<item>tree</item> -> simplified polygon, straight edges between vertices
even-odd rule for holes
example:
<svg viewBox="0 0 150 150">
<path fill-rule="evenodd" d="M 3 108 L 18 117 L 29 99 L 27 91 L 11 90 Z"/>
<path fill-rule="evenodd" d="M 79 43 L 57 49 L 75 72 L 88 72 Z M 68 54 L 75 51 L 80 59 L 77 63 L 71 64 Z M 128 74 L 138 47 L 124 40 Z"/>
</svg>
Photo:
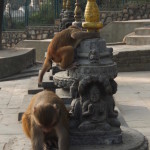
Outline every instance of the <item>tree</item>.
<svg viewBox="0 0 150 150">
<path fill-rule="evenodd" d="M 0 0 L 0 51 L 2 48 L 2 28 L 3 16 L 4 4 L 4 0 Z"/>
</svg>

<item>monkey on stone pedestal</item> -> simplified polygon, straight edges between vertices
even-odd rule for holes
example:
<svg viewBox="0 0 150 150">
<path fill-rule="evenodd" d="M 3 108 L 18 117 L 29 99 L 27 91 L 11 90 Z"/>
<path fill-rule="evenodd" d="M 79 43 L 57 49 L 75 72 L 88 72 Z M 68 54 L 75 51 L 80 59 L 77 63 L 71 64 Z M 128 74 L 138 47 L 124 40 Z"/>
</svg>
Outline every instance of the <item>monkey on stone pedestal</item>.
<svg viewBox="0 0 150 150">
<path fill-rule="evenodd" d="M 52 67 L 52 61 L 53 61 L 58 64 L 63 69 L 65 69 L 70 68 L 73 62 L 74 58 L 74 50 L 79 44 L 83 39 L 94 38 L 99 38 L 100 36 L 99 32 L 87 32 L 83 31 L 78 27 L 74 26 L 70 26 L 70 27 L 64 30 L 63 30 L 55 35 L 48 47 L 47 51 L 47 55 L 45 60 L 41 71 L 39 76 L 38 83 L 40 85 L 41 85 L 43 77 L 46 71 Z"/>
<path fill-rule="evenodd" d="M 48 143 L 50 145 L 55 145 L 55 148 L 58 142 L 58 149 L 61 150 L 69 150 L 69 129 L 68 116 L 69 118 L 68 112 L 62 100 L 54 93 L 50 91 L 46 90 L 43 91 L 33 96 L 29 105 L 25 113 L 23 114 L 22 119 L 22 123 L 23 129 L 26 135 L 30 138 L 32 146 L 32 150 L 43 150 L 44 148 L 43 149 L 44 144 Z"/>
</svg>

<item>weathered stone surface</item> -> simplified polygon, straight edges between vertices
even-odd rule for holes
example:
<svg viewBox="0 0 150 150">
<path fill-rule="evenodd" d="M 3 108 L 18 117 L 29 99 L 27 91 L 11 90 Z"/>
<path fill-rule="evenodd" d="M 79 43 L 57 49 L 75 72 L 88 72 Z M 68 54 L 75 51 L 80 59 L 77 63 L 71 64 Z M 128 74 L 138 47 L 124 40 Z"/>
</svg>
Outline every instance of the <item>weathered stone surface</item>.
<svg viewBox="0 0 150 150">
<path fill-rule="evenodd" d="M 29 34 L 34 35 L 36 34 L 34 30 L 29 30 Z"/>
<path fill-rule="evenodd" d="M 42 39 L 42 35 L 40 34 L 38 34 L 37 37 L 38 40 L 41 40 Z"/>
<path fill-rule="evenodd" d="M 117 129 L 114 128 L 109 131 L 104 131 L 106 130 L 101 131 L 97 130 L 87 131 L 85 129 L 85 133 L 84 131 L 80 132 L 77 130 L 72 131 L 71 129 L 70 134 L 70 141 L 71 145 L 99 145 L 106 144 L 106 145 L 122 143 L 122 139 L 121 130 L 117 128 Z"/>
<path fill-rule="evenodd" d="M 27 37 L 27 35 L 26 34 L 22 34 L 22 38 L 26 39 Z"/>
<path fill-rule="evenodd" d="M 120 144 L 104 145 L 85 145 L 87 146 L 81 145 L 77 145 L 71 146 L 70 150 L 77 150 L 75 149 L 82 150 L 100 150 L 98 149 L 105 150 L 148 150 L 148 143 L 146 138 L 139 132 L 135 130 L 128 128 L 122 127 L 122 139 L 124 141 Z"/>
<path fill-rule="evenodd" d="M 5 50 L 3 50 L 3 56 L 1 52 L 1 58 L 2 56 L 5 58 L 1 59 L 0 60 L 0 78 L 6 77 L 14 74 L 19 72 L 25 68 L 34 64 L 35 62 L 35 49 L 26 49 L 21 48 L 21 49 Z M 11 53 L 10 52 L 10 50 L 12 55 L 13 56 L 7 57 L 7 53 Z"/>
<path fill-rule="evenodd" d="M 51 26 L 47 27 L 28 27 L 26 31 L 3 31 L 2 36 L 2 43 L 4 48 L 6 47 L 10 47 L 14 46 L 19 42 L 26 39 L 39 40 L 50 38 L 52 38 L 54 34 L 54 30 L 55 26 L 54 27 L 50 27 Z"/>
<path fill-rule="evenodd" d="M 48 34 L 43 34 L 42 37 L 42 39 L 47 39 L 48 38 Z"/>
<path fill-rule="evenodd" d="M 35 35 L 31 35 L 31 39 L 34 40 L 36 39 L 36 36 Z"/>
</svg>

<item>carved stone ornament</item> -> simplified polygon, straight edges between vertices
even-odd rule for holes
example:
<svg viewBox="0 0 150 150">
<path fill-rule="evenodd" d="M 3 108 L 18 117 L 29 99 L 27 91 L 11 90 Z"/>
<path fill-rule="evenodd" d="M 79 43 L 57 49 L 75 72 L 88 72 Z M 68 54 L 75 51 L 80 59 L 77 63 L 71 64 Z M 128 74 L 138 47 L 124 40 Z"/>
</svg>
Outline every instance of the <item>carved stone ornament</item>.
<svg viewBox="0 0 150 150">
<path fill-rule="evenodd" d="M 117 86 L 116 82 L 112 79 L 102 78 L 97 77 L 99 76 L 87 76 L 78 83 L 78 88 L 75 84 L 76 90 L 78 89 L 79 95 L 75 94 L 78 97 L 72 100 L 71 107 L 70 115 L 71 117 L 70 121 L 71 135 L 73 136 L 72 141 L 73 144 L 86 144 L 89 142 L 96 144 L 106 144 L 106 139 L 111 143 L 119 143 L 122 141 L 121 136 L 120 123 L 117 118 L 118 114 L 118 112 L 114 109 L 115 105 L 115 101 L 114 100 L 113 95 L 117 90 Z M 84 134 L 87 138 L 87 140 L 82 143 L 79 142 L 79 140 L 75 140 L 80 134 L 81 138 Z M 92 140 L 97 138 L 99 138 L 98 137 L 102 139 L 96 143 Z M 112 138 L 109 138 L 105 135 L 108 135 Z M 93 139 L 90 138 L 92 137 Z"/>
<path fill-rule="evenodd" d="M 99 63 L 100 56 L 98 52 L 99 51 L 97 51 L 94 49 L 90 51 L 89 55 L 89 59 L 90 63 Z"/>
</svg>

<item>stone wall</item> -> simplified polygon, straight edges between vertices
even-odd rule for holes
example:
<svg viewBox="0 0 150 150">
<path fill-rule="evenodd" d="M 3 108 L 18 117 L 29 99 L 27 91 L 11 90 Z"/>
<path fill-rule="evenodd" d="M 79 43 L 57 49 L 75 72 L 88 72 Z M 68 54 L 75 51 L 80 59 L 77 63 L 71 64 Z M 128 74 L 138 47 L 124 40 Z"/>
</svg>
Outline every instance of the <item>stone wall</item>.
<svg viewBox="0 0 150 150">
<path fill-rule="evenodd" d="M 40 40 L 52 38 L 54 35 L 54 27 L 52 26 L 42 26 L 38 27 L 37 26 L 33 27 L 28 27 L 27 31 L 28 39 L 33 40 Z"/>
<path fill-rule="evenodd" d="M 150 3 L 148 3 L 143 5 L 129 4 L 125 6 L 124 7 L 122 11 L 100 11 L 100 20 L 103 22 L 104 26 L 113 21 L 122 21 L 133 20 L 146 19 L 150 19 Z"/>
<path fill-rule="evenodd" d="M 25 31 L 4 31 L 2 34 L 2 44 L 4 48 L 9 47 L 13 47 L 14 46 L 19 42 L 25 39 L 27 39 L 27 35 Z"/>
<path fill-rule="evenodd" d="M 58 31 L 58 26 L 37 26 L 33 27 L 26 27 L 28 28 L 24 31 L 6 31 L 2 33 L 2 41 L 3 47 L 12 47 L 18 43 L 19 42 L 26 39 L 33 40 L 40 40 L 52 38 L 54 36 L 54 32 L 57 31 Z M 100 20 L 103 22 L 104 26 L 113 21 L 122 21 L 142 19 L 150 19 L 150 3 L 146 3 L 148 4 L 142 5 L 129 4 L 125 6 L 124 7 L 122 11 L 100 11 Z"/>
<path fill-rule="evenodd" d="M 54 31 L 57 31 L 57 27 L 51 26 L 42 26 L 44 27 L 40 26 L 41 27 L 36 26 L 34 27 L 27 27 L 25 31 L 4 31 L 2 34 L 2 43 L 4 48 L 8 47 L 12 47 L 14 46 L 21 41 L 26 39 L 29 40 L 40 40 L 49 39 L 53 37 L 54 35 Z"/>
</svg>

